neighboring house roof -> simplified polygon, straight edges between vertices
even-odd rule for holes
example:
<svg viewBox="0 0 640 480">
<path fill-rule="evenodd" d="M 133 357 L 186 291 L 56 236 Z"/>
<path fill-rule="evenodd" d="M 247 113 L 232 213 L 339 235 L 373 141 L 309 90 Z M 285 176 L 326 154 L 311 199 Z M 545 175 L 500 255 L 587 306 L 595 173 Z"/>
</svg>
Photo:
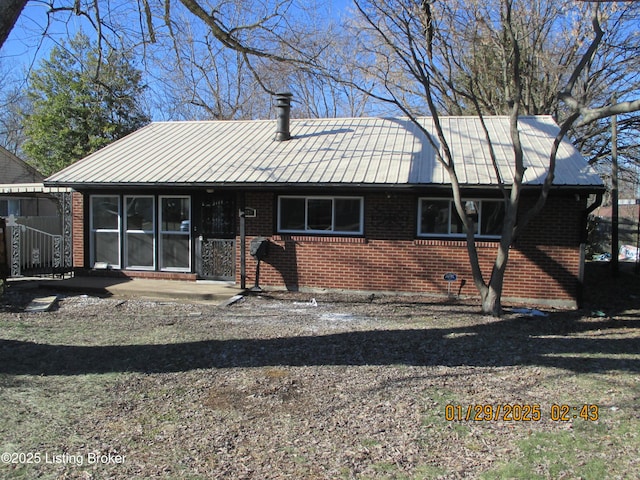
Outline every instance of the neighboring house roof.
<svg viewBox="0 0 640 480">
<path fill-rule="evenodd" d="M 330 118 L 324 119 L 291 120 L 291 141 L 275 141 L 275 121 L 198 121 L 153 123 L 98 151 L 47 179 L 46 184 L 79 187 L 95 186 L 148 185 L 194 186 L 201 185 L 273 186 L 300 185 L 334 186 L 450 185 L 449 176 L 436 159 L 433 148 L 421 130 L 407 118 Z M 442 117 L 441 121 L 457 165 L 460 183 L 464 186 L 486 186 L 498 183 L 478 117 Z M 552 143 L 559 128 L 550 116 L 521 117 L 520 126 L 526 169 L 525 184 L 540 185 L 544 180 Z M 559 150 L 554 185 L 602 189 L 602 180 L 568 141 L 563 141 Z M 505 183 L 511 183 L 513 165 L 508 116 L 485 118 L 493 142 L 500 173 Z M 431 117 L 419 119 L 426 129 L 435 135 Z"/>
<path fill-rule="evenodd" d="M 0 182 L 8 184 L 19 183 L 28 183 L 41 182 L 44 180 L 44 176 L 38 172 L 35 168 L 29 165 L 12 153 L 0 145 Z"/>
</svg>

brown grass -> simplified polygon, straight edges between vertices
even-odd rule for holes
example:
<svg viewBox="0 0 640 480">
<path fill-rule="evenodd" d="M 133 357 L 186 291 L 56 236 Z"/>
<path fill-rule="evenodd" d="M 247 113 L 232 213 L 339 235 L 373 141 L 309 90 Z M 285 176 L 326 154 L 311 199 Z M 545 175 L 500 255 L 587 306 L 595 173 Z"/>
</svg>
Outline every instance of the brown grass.
<svg viewBox="0 0 640 480">
<path fill-rule="evenodd" d="M 62 298 L 56 311 L 28 315 L 21 311 L 34 291 L 8 291 L 0 308 L 0 451 L 13 455 L 0 466 L 0 478 L 319 478 L 399 479 L 406 478 L 632 478 L 640 469 L 640 281 L 629 271 L 612 281 L 603 265 L 590 266 L 584 308 L 578 311 L 550 311 L 548 317 L 528 317 L 509 313 L 499 320 L 477 314 L 477 306 L 434 303 L 428 298 L 317 296 L 318 307 L 306 306 L 307 296 L 276 293 L 250 298 L 225 310 L 193 305 L 71 296 Z M 513 421 L 500 416 L 487 421 L 446 420 L 447 404 L 465 413 L 506 405 L 540 406 L 539 421 Z M 579 419 L 579 408 L 585 404 L 598 406 L 598 420 Z M 554 405 L 570 405 L 567 421 L 553 419 Z M 88 464 L 98 454 L 112 462 Z M 83 464 L 50 460 L 83 459 Z"/>
</svg>

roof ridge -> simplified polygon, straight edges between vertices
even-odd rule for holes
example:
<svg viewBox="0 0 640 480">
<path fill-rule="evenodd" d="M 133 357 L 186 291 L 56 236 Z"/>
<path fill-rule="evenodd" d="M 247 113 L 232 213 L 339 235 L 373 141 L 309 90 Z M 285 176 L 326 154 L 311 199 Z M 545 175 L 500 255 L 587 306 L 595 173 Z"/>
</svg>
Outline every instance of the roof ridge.
<svg viewBox="0 0 640 480">
<path fill-rule="evenodd" d="M 175 124 L 187 124 L 228 123 L 259 123 L 276 121 L 276 118 L 262 118 L 258 119 L 206 119 L 198 120 L 194 119 L 190 120 L 161 120 L 153 121 L 148 125 Z M 291 122 L 317 122 L 355 120 L 410 120 L 409 116 L 356 116 L 334 117 L 306 117 L 300 118 L 292 117 Z M 478 119 L 479 115 L 440 115 L 439 119 Z M 534 115 L 520 115 L 519 118 L 553 118 L 552 114 L 536 114 Z M 483 118 L 488 119 L 499 119 L 510 118 L 510 115 L 484 115 Z M 432 119 L 432 115 L 423 115 L 415 117 L 417 119 Z"/>
</svg>

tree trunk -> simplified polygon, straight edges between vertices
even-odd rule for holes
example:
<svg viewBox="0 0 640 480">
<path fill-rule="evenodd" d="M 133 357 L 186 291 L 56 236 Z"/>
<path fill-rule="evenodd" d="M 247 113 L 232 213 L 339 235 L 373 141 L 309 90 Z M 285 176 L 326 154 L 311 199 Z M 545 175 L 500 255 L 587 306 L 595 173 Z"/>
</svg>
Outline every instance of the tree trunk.
<svg viewBox="0 0 640 480">
<path fill-rule="evenodd" d="M 0 2 L 0 48 L 4 44 L 19 16 L 27 2 L 27 0 L 9 0 Z"/>
<path fill-rule="evenodd" d="M 520 195 L 519 193 L 521 181 L 521 175 L 515 175 L 518 181 L 514 182 L 510 198 L 507 204 L 502 234 L 494 262 L 490 279 L 487 286 L 480 291 L 482 304 L 482 309 L 483 313 L 498 317 L 502 314 L 501 300 L 506 270 L 509 258 L 509 250 L 514 238 L 514 227 L 516 222 Z"/>
<path fill-rule="evenodd" d="M 500 293 L 491 284 L 485 291 L 482 296 L 482 312 L 489 315 L 496 317 L 500 317 L 502 313 L 501 300 L 501 292 L 502 282 L 500 282 Z"/>
<path fill-rule="evenodd" d="M 501 299 L 509 253 L 509 244 L 501 243 L 494 264 L 490 280 L 485 288 L 481 291 L 482 311 L 483 313 L 498 317 L 502 315 Z"/>
</svg>

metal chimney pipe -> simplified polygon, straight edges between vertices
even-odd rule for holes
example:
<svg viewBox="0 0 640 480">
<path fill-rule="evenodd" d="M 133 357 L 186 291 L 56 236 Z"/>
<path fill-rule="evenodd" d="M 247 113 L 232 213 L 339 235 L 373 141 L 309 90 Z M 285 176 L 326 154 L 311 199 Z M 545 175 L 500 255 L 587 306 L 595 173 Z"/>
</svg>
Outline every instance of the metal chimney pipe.
<svg viewBox="0 0 640 480">
<path fill-rule="evenodd" d="M 293 95 L 290 93 L 287 92 L 283 93 L 278 93 L 276 96 L 277 120 L 277 130 L 275 139 L 278 141 L 286 141 L 291 138 L 290 129 L 290 117 L 291 99 Z"/>
</svg>

